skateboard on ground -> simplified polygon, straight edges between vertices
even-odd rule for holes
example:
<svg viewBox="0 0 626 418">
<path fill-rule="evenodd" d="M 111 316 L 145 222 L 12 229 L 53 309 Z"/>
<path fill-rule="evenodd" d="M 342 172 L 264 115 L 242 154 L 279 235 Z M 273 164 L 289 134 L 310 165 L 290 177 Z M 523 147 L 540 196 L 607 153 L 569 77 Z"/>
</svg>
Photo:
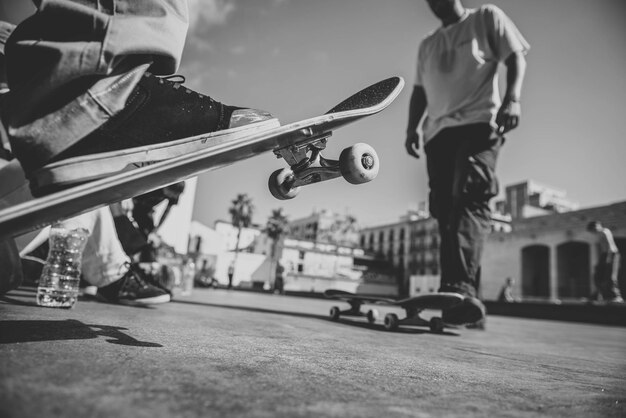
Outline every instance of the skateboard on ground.
<svg viewBox="0 0 626 418">
<path fill-rule="evenodd" d="M 365 316 L 370 324 L 375 323 L 379 313 L 373 308 L 364 313 L 361 309 L 361 304 L 375 304 L 402 307 L 407 315 L 401 319 L 394 313 L 388 313 L 384 319 L 384 326 L 386 330 L 395 331 L 400 325 L 421 326 L 429 327 L 433 333 L 442 333 L 445 325 L 441 317 L 433 317 L 429 320 L 421 319 L 420 314 L 424 309 L 439 310 L 444 310 L 452 307 L 462 302 L 464 297 L 457 293 L 436 293 L 417 296 L 400 300 L 362 295 L 339 290 L 328 290 L 323 293 L 328 298 L 346 301 L 350 305 L 350 309 L 342 310 L 335 306 L 330 309 L 330 318 L 336 321 L 342 316 Z"/>
<path fill-rule="evenodd" d="M 269 183 L 270 193 L 281 200 L 295 197 L 301 186 L 342 176 L 348 181 L 355 184 L 369 181 L 376 176 L 379 166 L 378 157 L 372 148 L 364 144 L 356 144 L 344 150 L 337 161 L 324 158 L 321 153 L 334 130 L 362 118 L 378 113 L 391 104 L 403 88 L 404 82 L 401 77 L 392 77 L 365 88 L 342 102 L 323 115 L 295 122 L 255 134 L 251 134 L 213 145 L 200 152 L 169 159 L 80 185 L 40 198 L 36 198 L 10 206 L 0 211 L 0 238 L 19 235 L 55 222 L 93 209 L 136 196 L 178 181 L 271 151 L 286 161 L 289 167 L 275 172 L 270 176 Z"/>
</svg>

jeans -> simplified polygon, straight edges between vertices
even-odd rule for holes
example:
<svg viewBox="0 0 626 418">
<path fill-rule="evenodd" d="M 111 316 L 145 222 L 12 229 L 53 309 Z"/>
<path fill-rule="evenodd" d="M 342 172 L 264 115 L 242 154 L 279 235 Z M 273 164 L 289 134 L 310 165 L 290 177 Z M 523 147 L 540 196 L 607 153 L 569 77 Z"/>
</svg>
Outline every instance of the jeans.
<svg viewBox="0 0 626 418">
<path fill-rule="evenodd" d="M 123 108 L 130 93 L 148 67 L 154 74 L 172 74 L 180 63 L 188 25 L 187 0 L 37 0 L 37 13 L 18 25 L 6 44 L 7 72 L 10 91 L 4 116 L 7 122 L 12 149 L 27 173 L 43 165 L 53 157 L 93 131 Z"/>
<path fill-rule="evenodd" d="M 607 253 L 605 252 L 600 255 L 598 263 L 595 268 L 594 281 L 599 295 L 601 295 L 604 300 L 611 300 L 622 296 L 618 286 L 618 275 L 620 264 L 620 253 Z"/>
<path fill-rule="evenodd" d="M 429 197 L 431 214 L 438 222 L 440 237 L 440 260 L 441 276 L 440 291 L 458 292 L 470 296 L 477 296 L 480 281 L 481 259 L 485 239 L 491 229 L 491 212 L 489 206 L 490 199 L 498 194 L 498 182 L 495 175 L 495 167 L 499 150 L 504 141 L 503 137 L 495 135 L 490 125 L 486 123 L 475 124 L 444 129 L 428 142 L 425 148 L 427 159 L 430 193 Z"/>
</svg>

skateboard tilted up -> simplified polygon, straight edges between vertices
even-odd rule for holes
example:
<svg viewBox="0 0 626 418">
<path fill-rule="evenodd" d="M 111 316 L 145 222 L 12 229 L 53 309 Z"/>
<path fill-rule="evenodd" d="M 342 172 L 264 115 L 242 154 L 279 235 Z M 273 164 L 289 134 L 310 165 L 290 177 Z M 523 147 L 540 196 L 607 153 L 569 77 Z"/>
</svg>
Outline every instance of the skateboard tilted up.
<svg viewBox="0 0 626 418">
<path fill-rule="evenodd" d="M 275 171 L 269 178 L 269 189 L 273 196 L 282 200 L 291 199 L 297 195 L 301 186 L 331 179 L 341 176 L 351 184 L 359 184 L 371 181 L 377 176 L 380 164 L 375 150 L 367 144 L 358 143 L 344 149 L 337 160 L 327 159 L 321 154 L 334 130 L 351 122 L 382 111 L 397 97 L 404 84 L 403 78 L 394 77 L 375 84 L 353 95 L 321 116 L 300 122 L 303 127 L 293 133 L 291 138 L 285 136 L 285 145 L 274 149 L 275 154 L 286 161 L 290 167 Z"/>
<path fill-rule="evenodd" d="M 437 310 L 444 310 L 452 307 L 462 302 L 464 297 L 457 293 L 436 293 L 417 296 L 400 300 L 362 295 L 344 291 L 331 289 L 323 293 L 328 298 L 346 301 L 350 305 L 350 309 L 342 310 L 335 306 L 330 309 L 330 318 L 336 321 L 342 316 L 354 316 L 358 317 L 365 316 L 370 324 L 375 323 L 379 313 L 373 308 L 364 313 L 361 309 L 362 304 L 375 304 L 402 307 L 407 315 L 401 319 L 394 313 L 388 313 L 384 319 L 384 328 L 390 331 L 396 330 L 400 325 L 421 326 L 429 327 L 432 332 L 437 333 L 443 332 L 445 325 L 441 317 L 433 317 L 429 320 L 421 319 L 420 314 L 424 309 Z"/>
<path fill-rule="evenodd" d="M 289 167 L 275 172 L 270 176 L 269 187 L 272 194 L 279 199 L 289 199 L 295 197 L 301 186 L 342 176 L 350 182 L 356 184 L 369 181 L 376 176 L 379 166 L 378 157 L 372 148 L 364 144 L 356 144 L 344 150 L 338 160 L 325 159 L 321 154 L 334 130 L 355 121 L 380 112 L 392 103 L 402 90 L 405 81 L 399 77 L 392 77 L 367 87 L 342 102 L 323 115 L 291 123 L 259 133 L 254 133 L 220 142 L 214 140 L 202 151 L 161 161 L 77 186 L 43 197 L 4 204 L 5 209 L 0 210 L 0 238 L 15 236 L 90 210 L 136 196 L 178 181 L 271 151 L 286 161 Z"/>
</svg>

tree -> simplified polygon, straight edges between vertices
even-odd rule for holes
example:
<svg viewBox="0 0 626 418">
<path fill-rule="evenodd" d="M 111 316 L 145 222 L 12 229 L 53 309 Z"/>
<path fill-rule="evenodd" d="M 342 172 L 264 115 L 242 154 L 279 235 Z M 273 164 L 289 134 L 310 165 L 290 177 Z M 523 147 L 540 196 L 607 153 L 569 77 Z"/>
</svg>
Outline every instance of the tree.
<svg viewBox="0 0 626 418">
<path fill-rule="evenodd" d="M 232 224 L 238 229 L 235 251 L 235 259 L 233 264 L 236 265 L 237 257 L 238 257 L 241 234 L 242 229 L 249 227 L 252 222 L 252 217 L 255 209 L 250 197 L 245 193 L 243 194 L 238 194 L 236 198 L 231 202 L 231 206 L 229 209 Z"/>
<path fill-rule="evenodd" d="M 272 210 L 272 213 L 267 221 L 264 231 L 272 241 L 270 260 L 270 278 L 272 278 L 275 268 L 274 266 L 278 256 L 277 252 L 278 246 L 283 236 L 288 232 L 289 228 L 288 220 L 287 216 L 282 213 L 282 208 Z"/>
</svg>

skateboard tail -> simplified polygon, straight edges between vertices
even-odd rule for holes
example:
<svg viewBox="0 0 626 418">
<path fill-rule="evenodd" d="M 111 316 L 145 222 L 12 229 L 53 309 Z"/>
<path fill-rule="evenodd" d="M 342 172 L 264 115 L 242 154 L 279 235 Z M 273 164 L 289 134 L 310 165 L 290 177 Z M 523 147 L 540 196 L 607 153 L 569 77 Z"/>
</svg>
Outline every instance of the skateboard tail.
<svg viewBox="0 0 626 418">
<path fill-rule="evenodd" d="M 325 114 L 342 113 L 348 115 L 351 113 L 355 114 L 361 114 L 360 110 L 369 109 L 372 113 L 376 113 L 385 108 L 395 100 L 402 90 L 405 83 L 403 77 L 391 77 L 374 84 L 358 92 L 334 107 Z"/>
</svg>

